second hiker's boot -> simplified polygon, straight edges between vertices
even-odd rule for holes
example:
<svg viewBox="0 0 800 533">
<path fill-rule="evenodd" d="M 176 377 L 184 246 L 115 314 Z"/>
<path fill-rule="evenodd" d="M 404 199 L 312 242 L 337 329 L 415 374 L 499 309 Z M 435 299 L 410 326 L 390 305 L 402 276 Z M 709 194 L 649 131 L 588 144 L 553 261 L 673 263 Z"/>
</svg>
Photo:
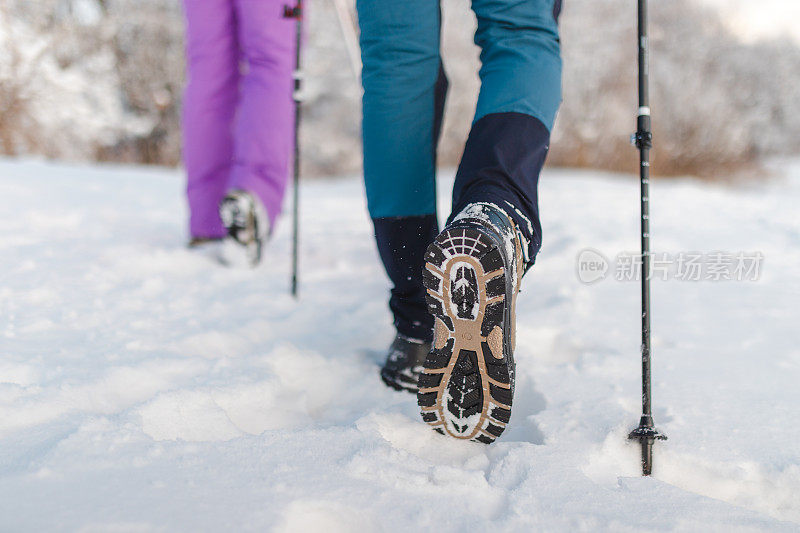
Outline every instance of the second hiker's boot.
<svg viewBox="0 0 800 533">
<path fill-rule="evenodd" d="M 270 233 L 270 225 L 268 216 L 260 200 L 254 195 L 248 192 L 240 190 L 231 190 L 222 201 L 219 208 L 221 220 L 228 233 L 226 241 L 227 248 L 224 253 L 226 262 L 231 263 L 245 262 L 254 268 L 261 261 L 262 249 Z M 237 258 L 244 253 L 244 262 Z"/>
</svg>

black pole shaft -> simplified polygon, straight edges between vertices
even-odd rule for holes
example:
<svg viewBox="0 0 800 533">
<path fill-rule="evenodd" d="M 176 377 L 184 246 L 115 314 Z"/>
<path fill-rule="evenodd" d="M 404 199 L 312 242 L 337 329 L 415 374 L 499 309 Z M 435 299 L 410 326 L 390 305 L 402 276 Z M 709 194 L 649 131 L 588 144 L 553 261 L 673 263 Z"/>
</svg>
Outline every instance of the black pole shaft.
<svg viewBox="0 0 800 533">
<path fill-rule="evenodd" d="M 648 476 L 652 473 L 652 447 L 655 439 L 667 439 L 655 429 L 652 416 L 651 389 L 651 372 L 650 275 L 651 269 L 649 207 L 650 149 L 652 145 L 651 118 L 649 103 L 648 27 L 647 0 L 638 0 L 638 81 L 639 107 L 637 119 L 637 131 L 634 137 L 634 142 L 640 153 L 640 172 L 641 246 L 642 267 L 641 276 L 641 335 L 642 387 L 642 414 L 638 428 L 631 432 L 628 438 L 640 440 L 641 449 L 641 461 L 643 475 Z"/>
<path fill-rule="evenodd" d="M 296 20 L 296 48 L 293 97 L 295 105 L 294 134 L 293 177 L 293 213 L 292 236 L 292 262 L 291 293 L 293 297 L 298 298 L 299 226 L 299 193 L 300 171 L 300 129 L 302 100 L 301 95 L 302 84 L 301 63 L 301 52 L 303 29 L 303 11 L 302 0 L 298 0 L 297 4 L 293 7 L 285 9 L 285 16 Z"/>
<path fill-rule="evenodd" d="M 650 168 L 649 155 L 651 132 L 651 121 L 649 105 L 649 81 L 647 19 L 647 0 L 639 0 L 638 26 L 639 30 L 639 52 L 638 56 L 639 74 L 639 112 L 637 120 L 640 156 L 641 237 L 642 271 L 641 288 L 642 334 L 642 393 L 643 415 L 652 415 L 650 383 L 651 379 L 650 364 L 651 353 L 650 316 L 650 267 L 651 263 L 650 248 L 649 209 L 649 172 Z"/>
</svg>

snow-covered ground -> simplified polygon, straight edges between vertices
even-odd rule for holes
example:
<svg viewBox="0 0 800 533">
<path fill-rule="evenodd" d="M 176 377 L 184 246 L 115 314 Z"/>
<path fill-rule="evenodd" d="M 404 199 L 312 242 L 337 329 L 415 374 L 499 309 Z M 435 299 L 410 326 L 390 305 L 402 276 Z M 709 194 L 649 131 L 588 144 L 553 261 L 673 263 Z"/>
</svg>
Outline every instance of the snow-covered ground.
<svg viewBox="0 0 800 533">
<path fill-rule="evenodd" d="M 654 281 L 655 420 L 671 440 L 657 444 L 653 478 L 638 477 L 638 449 L 624 440 L 639 416 L 638 284 L 609 279 L 587 286 L 576 279 L 576 255 L 590 247 L 610 258 L 638 248 L 638 187 L 632 178 L 580 171 L 546 171 L 540 191 L 546 242 L 537 264 L 525 282 L 519 305 L 518 381 L 511 426 L 493 446 L 454 442 L 434 433 L 418 419 L 414 396 L 389 390 L 378 379 L 378 366 L 392 335 L 386 303 L 387 282 L 379 264 L 357 179 L 310 183 L 303 187 L 302 297 L 298 303 L 288 295 L 289 233 L 285 219 L 268 251 L 266 264 L 254 271 L 225 269 L 204 255 L 185 249 L 182 177 L 173 171 L 67 166 L 5 160 L 0 169 L 0 531 L 450 531 L 492 528 L 497 531 L 642 531 L 799 531 L 800 523 L 800 351 L 797 347 L 800 165 L 784 164 L 789 176 L 756 185 L 719 186 L 690 180 L 657 182 L 653 187 L 653 243 L 658 252 L 760 252 L 765 256 L 759 281 Z"/>
</svg>

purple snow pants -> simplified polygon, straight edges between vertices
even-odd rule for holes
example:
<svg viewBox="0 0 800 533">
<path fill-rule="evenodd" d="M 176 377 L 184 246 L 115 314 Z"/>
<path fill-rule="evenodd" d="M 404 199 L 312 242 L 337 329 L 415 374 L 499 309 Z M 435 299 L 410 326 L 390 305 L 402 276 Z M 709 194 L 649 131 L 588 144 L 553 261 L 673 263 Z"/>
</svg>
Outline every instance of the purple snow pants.
<svg viewBox="0 0 800 533">
<path fill-rule="evenodd" d="M 288 178 L 293 144 L 293 72 L 295 57 L 295 21 L 283 18 L 284 0 L 184 0 L 187 24 L 186 43 L 188 78 L 183 107 L 184 158 L 188 177 L 187 193 L 190 212 L 190 232 L 192 237 L 222 237 L 225 232 L 218 214 L 218 205 L 228 189 L 242 189 L 255 194 L 261 199 L 273 225 L 280 210 Z"/>
</svg>

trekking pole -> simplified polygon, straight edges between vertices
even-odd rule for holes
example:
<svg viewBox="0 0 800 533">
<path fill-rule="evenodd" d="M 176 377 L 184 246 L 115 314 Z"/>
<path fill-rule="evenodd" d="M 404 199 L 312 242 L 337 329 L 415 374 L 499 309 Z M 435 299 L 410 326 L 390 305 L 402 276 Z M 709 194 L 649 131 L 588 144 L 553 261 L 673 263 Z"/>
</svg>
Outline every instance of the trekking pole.
<svg viewBox="0 0 800 533">
<path fill-rule="evenodd" d="M 652 144 L 651 121 L 649 103 L 649 80 L 647 18 L 647 0 L 638 0 L 638 63 L 639 77 L 638 81 L 639 107 L 636 132 L 632 137 L 632 142 L 640 152 L 641 227 L 642 274 L 641 285 L 642 341 L 641 349 L 642 365 L 642 414 L 639 425 L 627 437 L 632 440 L 640 440 L 642 472 L 645 477 L 652 473 L 652 447 L 655 440 L 666 440 L 666 436 L 658 431 L 654 426 L 652 414 L 651 395 L 650 292 L 650 266 L 651 262 L 649 224 L 649 152 Z"/>
<path fill-rule="evenodd" d="M 301 50 L 303 30 L 303 0 L 298 0 L 294 6 L 284 5 L 284 18 L 296 19 L 296 55 L 295 59 L 293 100 L 295 104 L 294 137 L 293 182 L 293 210 L 292 241 L 292 262 L 291 293 L 293 297 L 298 298 L 298 268 L 299 242 L 299 199 L 300 161 L 299 130 L 300 124 L 302 95 Z"/>
</svg>

